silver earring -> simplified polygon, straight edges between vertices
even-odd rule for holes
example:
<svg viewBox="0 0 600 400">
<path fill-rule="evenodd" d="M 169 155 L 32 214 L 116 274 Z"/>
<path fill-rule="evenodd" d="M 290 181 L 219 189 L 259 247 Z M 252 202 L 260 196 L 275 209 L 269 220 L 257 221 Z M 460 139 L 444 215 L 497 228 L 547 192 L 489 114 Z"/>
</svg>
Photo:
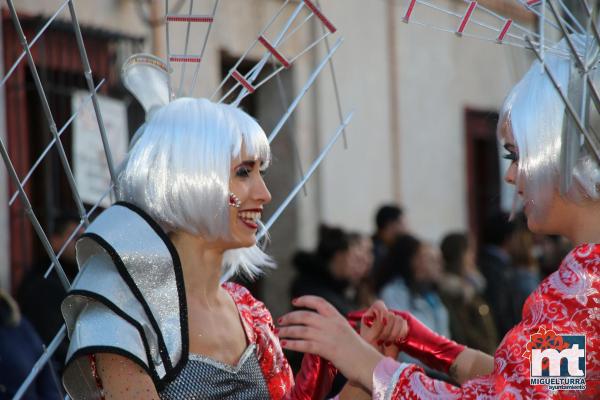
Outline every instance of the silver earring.
<svg viewBox="0 0 600 400">
<path fill-rule="evenodd" d="M 229 206 L 232 207 L 236 208 L 240 208 L 241 204 L 241 202 L 237 196 L 232 192 L 230 192 L 229 195 Z"/>
</svg>

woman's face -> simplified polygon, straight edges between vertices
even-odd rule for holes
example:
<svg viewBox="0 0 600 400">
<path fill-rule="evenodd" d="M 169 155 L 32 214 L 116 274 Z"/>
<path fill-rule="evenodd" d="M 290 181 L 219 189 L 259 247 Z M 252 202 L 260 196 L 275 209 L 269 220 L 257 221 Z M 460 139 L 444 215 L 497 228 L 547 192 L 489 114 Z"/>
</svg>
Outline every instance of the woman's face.
<svg viewBox="0 0 600 400">
<path fill-rule="evenodd" d="M 505 174 L 504 179 L 507 183 L 516 186 L 517 193 L 523 204 L 523 211 L 527 219 L 528 228 L 534 233 L 547 234 L 565 234 L 565 232 L 571 224 L 572 218 L 571 210 L 573 205 L 567 201 L 555 190 L 542 211 L 526 193 L 526 179 L 517 179 L 519 158 L 519 152 L 510 129 L 502 129 L 502 135 L 505 142 L 504 148 L 508 153 L 503 157 L 512 161 Z"/>
<path fill-rule="evenodd" d="M 367 237 L 362 237 L 350 246 L 348 253 L 348 258 L 347 260 L 349 272 L 349 280 L 353 283 L 358 283 L 369 273 L 373 265 L 373 248 L 371 239 Z"/>
<path fill-rule="evenodd" d="M 438 282 L 441 277 L 443 269 L 442 264 L 440 251 L 432 245 L 426 244 L 422 244 L 419 248 L 413 259 L 412 265 L 414 273 L 414 278 L 417 283 L 429 283 Z"/>
<path fill-rule="evenodd" d="M 245 150 L 242 150 L 240 156 L 232 160 L 229 184 L 230 192 L 234 194 L 239 200 L 239 207 L 229 207 L 230 225 L 230 230 L 232 241 L 230 248 L 251 247 L 256 243 L 256 235 L 258 228 L 258 220 L 262 218 L 263 206 L 271 201 L 271 195 L 267 188 L 262 176 L 261 165 L 261 161 L 246 154 Z"/>
<path fill-rule="evenodd" d="M 474 246 L 471 244 L 469 244 L 463 256 L 463 273 L 469 273 L 478 269 L 477 267 L 476 260 L 476 254 Z"/>
</svg>

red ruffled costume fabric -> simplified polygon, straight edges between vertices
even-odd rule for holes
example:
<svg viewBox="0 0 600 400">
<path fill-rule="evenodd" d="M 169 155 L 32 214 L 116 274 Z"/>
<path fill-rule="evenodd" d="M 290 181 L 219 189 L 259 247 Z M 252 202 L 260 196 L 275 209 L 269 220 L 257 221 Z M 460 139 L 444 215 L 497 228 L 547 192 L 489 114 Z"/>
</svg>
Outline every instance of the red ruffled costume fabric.
<svg viewBox="0 0 600 400">
<path fill-rule="evenodd" d="M 274 325 L 271 315 L 262 302 L 255 299 L 246 288 L 234 283 L 226 283 L 222 286 L 229 292 L 236 303 L 243 319 L 247 337 L 257 345 L 257 355 L 272 399 L 298 400 L 323 399 L 329 393 L 333 379 L 337 371 L 330 362 L 312 354 L 306 354 L 303 359 L 301 369 L 297 376 L 295 382 L 289 364 L 283 353 L 278 339 L 274 333 Z"/>
</svg>

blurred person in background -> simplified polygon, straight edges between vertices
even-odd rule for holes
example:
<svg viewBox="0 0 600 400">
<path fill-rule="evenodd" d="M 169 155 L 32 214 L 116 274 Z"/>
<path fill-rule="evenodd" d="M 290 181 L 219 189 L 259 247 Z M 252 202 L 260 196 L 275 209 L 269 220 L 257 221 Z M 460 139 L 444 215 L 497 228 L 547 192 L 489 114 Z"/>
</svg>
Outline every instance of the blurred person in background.
<svg viewBox="0 0 600 400">
<path fill-rule="evenodd" d="M 425 326 L 432 331 L 445 337 L 450 337 L 450 326 L 448 310 L 441 299 L 438 290 L 438 286 L 442 277 L 442 263 L 439 249 L 408 234 L 400 234 L 393 242 L 386 257 L 377 273 L 375 281 L 375 288 L 380 298 L 389 309 L 399 310 L 409 312 Z M 402 352 L 397 360 L 404 362 L 417 364 L 423 367 L 428 375 L 438 379 L 447 380 L 447 376 L 429 367 L 419 360 Z"/>
<path fill-rule="evenodd" d="M 434 331 L 446 337 L 450 337 L 448 311 L 440 299 L 438 291 L 438 285 L 442 275 L 442 269 L 441 258 L 439 250 L 430 244 L 421 241 L 413 236 L 406 234 L 402 234 L 395 239 L 377 275 L 375 287 L 381 299 L 389 309 L 405 310 L 410 312 L 425 325 Z"/>
<path fill-rule="evenodd" d="M 513 302 L 510 296 L 513 271 L 509 248 L 515 228 L 514 222 L 509 221 L 508 213 L 498 212 L 489 217 L 486 221 L 483 232 L 483 245 L 480 251 L 478 263 L 483 274 L 488 283 L 485 293 L 486 299 L 491 308 L 498 332 L 498 337 L 503 337 L 514 325 L 520 321 L 520 312 L 515 310 Z"/>
<path fill-rule="evenodd" d="M 534 255 L 534 248 L 533 235 L 524 227 L 519 228 L 512 237 L 510 242 L 509 249 L 514 270 L 512 276 L 510 297 L 513 302 L 513 306 L 515 310 L 522 310 L 526 299 L 535 289 L 541 281 L 538 262 Z"/>
<path fill-rule="evenodd" d="M 355 256 L 351 251 L 351 239 L 345 231 L 338 227 L 332 227 L 322 224 L 319 228 L 319 239 L 316 251 L 312 252 L 298 251 L 293 257 L 293 263 L 299 273 L 291 285 L 291 294 L 293 298 L 305 295 L 316 295 L 322 297 L 332 304 L 343 315 L 358 308 L 355 296 L 356 292 L 352 285 L 352 280 L 358 281 L 361 277 L 360 269 L 364 269 L 360 261 L 352 261 L 361 258 Z"/>
<path fill-rule="evenodd" d="M 330 303 L 343 315 L 362 307 L 358 298 L 362 295 L 369 299 L 369 284 L 365 280 L 369 273 L 373 262 L 371 239 L 356 233 L 349 233 L 338 227 L 329 226 L 322 224 L 319 228 L 319 240 L 316 251 L 312 252 L 298 251 L 293 258 L 293 263 L 298 270 L 298 274 L 291 287 L 292 299 L 305 295 L 313 295 L 322 297 Z M 337 375 L 333 382 L 332 389 L 327 398 L 332 397 L 339 393 L 346 382 L 344 377 Z M 300 353 L 289 353 L 287 358 L 294 369 L 298 369 L 300 365 Z"/>
<path fill-rule="evenodd" d="M 374 265 L 374 270 L 377 271 L 385 258 L 389 248 L 398 235 L 406 232 L 403 209 L 395 204 L 389 204 L 380 207 L 377 212 L 375 217 L 376 231 L 372 238 L 373 243 Z"/>
<path fill-rule="evenodd" d="M 348 234 L 350 244 L 348 262 L 348 278 L 352 287 L 355 292 L 355 296 L 356 302 L 359 308 L 368 307 L 376 301 L 377 297 L 374 291 L 374 286 L 371 273 L 373 268 L 374 257 L 373 252 L 373 243 L 371 238 L 365 235 L 354 232 Z"/>
<path fill-rule="evenodd" d="M 541 279 L 543 279 L 555 271 L 555 266 L 562 261 L 573 247 L 569 240 L 562 236 L 556 235 L 535 235 L 534 237 L 536 245 L 534 252 L 539 265 Z"/>
<path fill-rule="evenodd" d="M 26 318 L 22 317 L 17 304 L 9 294 L 0 289 L 0 400 L 12 399 L 32 369 L 34 365 L 44 350 L 42 342 L 32 326 Z M 63 397 L 61 387 L 57 377 L 51 368 L 51 364 L 46 364 L 34 382 L 28 389 L 22 399 L 27 400 L 57 400 Z"/>
<path fill-rule="evenodd" d="M 470 347 L 483 351 L 488 354 L 493 354 L 498 344 L 497 331 L 489 306 L 483 297 L 487 282 L 475 263 L 475 248 L 468 235 L 462 232 L 454 232 L 445 236 L 441 243 L 441 249 L 445 268 L 444 275 L 439 288 L 444 302 L 449 310 L 451 338 Z"/>
<path fill-rule="evenodd" d="M 17 300 L 23 314 L 32 324 L 44 343 L 49 344 L 63 324 L 63 318 L 59 308 L 66 295 L 66 291 L 61 283 L 57 273 L 53 271 L 44 279 L 44 274 L 52 262 L 46 256 L 42 261 L 32 267 L 20 285 L 17 295 Z M 78 216 L 70 214 L 61 215 L 56 221 L 54 231 L 48 239 L 56 255 L 77 227 L 79 223 Z M 68 279 L 72 281 L 78 271 L 75 254 L 75 239 L 65 249 L 59 260 Z M 68 349 L 68 342 L 63 340 L 52 359 L 58 374 L 62 373 Z"/>
</svg>

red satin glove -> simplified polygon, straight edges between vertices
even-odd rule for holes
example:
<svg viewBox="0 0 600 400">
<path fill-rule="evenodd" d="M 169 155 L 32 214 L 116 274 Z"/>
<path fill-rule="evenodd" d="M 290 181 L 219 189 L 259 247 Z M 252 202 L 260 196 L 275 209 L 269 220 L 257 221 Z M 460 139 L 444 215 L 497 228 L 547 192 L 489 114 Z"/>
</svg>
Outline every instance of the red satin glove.
<svg viewBox="0 0 600 400">
<path fill-rule="evenodd" d="M 295 380 L 295 384 L 291 391 L 285 397 L 286 400 L 303 400 L 324 399 L 330 391 L 334 379 L 337 373 L 336 368 L 328 361 L 314 354 L 305 354 L 303 358 L 300 370 L 296 376 Z"/>
<path fill-rule="evenodd" d="M 407 336 L 403 340 L 398 343 L 401 351 L 405 352 L 413 357 L 418 359 L 431 368 L 447 373 L 457 357 L 466 347 L 458 343 L 434 332 L 408 312 L 404 311 L 390 310 L 395 314 L 400 316 L 406 320 L 409 328 Z"/>
<path fill-rule="evenodd" d="M 396 343 L 402 351 L 419 360 L 431 368 L 447 373 L 458 355 L 465 349 L 465 346 L 459 344 L 449 339 L 434 332 L 426 326 L 411 314 L 405 311 L 388 310 L 405 319 L 408 325 L 408 333 L 405 338 L 400 338 Z M 350 323 L 356 328 L 367 309 L 348 313 L 347 317 Z M 373 322 L 366 319 L 362 323 L 368 324 Z"/>
</svg>

